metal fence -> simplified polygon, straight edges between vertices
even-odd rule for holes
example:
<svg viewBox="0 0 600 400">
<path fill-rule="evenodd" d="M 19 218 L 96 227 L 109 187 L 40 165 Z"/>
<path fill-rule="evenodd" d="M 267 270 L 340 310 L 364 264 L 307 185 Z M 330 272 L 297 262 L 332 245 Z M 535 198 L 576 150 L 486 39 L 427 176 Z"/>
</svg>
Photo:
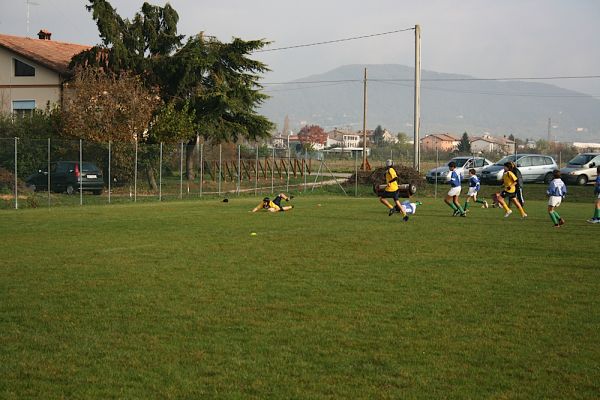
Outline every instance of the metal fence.
<svg viewBox="0 0 600 400">
<path fill-rule="evenodd" d="M 275 149 L 257 144 L 247 145 L 228 144 L 212 145 L 204 143 L 146 144 L 116 142 L 98 143 L 79 140 L 5 138 L 0 140 L 0 208 L 18 208 L 150 201 L 239 195 L 245 193 L 256 195 L 281 191 L 307 191 L 325 185 L 331 185 L 342 194 L 347 192 L 341 184 L 344 177 L 357 170 L 361 158 L 356 154 L 332 156 L 322 152 L 304 152 L 299 154 L 289 149 Z M 58 187 L 58 180 L 52 171 L 55 164 L 62 161 L 71 161 L 78 164 L 93 163 L 100 170 L 104 184 L 101 192 L 89 193 L 84 190 L 82 177 L 77 180 L 72 194 L 66 194 L 64 186 Z M 42 190 L 31 183 L 35 177 L 40 178 L 41 173 L 47 181 Z M 334 163 L 337 170 L 342 169 L 343 173 L 335 173 L 328 163 Z"/>
</svg>

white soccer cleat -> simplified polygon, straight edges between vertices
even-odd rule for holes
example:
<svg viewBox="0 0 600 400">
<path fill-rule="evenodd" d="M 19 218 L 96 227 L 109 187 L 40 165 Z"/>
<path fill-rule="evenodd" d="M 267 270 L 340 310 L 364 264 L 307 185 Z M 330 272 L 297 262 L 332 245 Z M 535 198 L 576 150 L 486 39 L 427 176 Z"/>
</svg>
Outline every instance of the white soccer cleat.
<svg viewBox="0 0 600 400">
<path fill-rule="evenodd" d="M 512 210 L 508 210 L 505 214 L 504 217 L 506 218 L 508 217 L 512 214 Z"/>
</svg>

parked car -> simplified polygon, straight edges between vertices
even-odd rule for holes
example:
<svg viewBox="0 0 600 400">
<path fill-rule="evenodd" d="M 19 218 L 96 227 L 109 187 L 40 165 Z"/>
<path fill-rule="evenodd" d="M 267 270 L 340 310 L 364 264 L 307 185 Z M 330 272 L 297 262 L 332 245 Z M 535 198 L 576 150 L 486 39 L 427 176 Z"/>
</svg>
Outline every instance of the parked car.
<svg viewBox="0 0 600 400">
<path fill-rule="evenodd" d="M 81 186 L 83 191 L 90 191 L 98 195 L 102 193 L 104 187 L 104 183 L 102 177 L 102 173 L 98 167 L 93 163 L 89 162 L 83 162 L 81 168 L 78 161 L 60 161 L 50 164 L 50 174 L 48 175 L 48 166 L 40 168 L 37 173 L 32 174 L 25 180 L 28 187 L 35 191 L 41 191 L 48 190 L 48 176 L 50 177 L 50 189 L 55 192 L 65 192 L 68 194 L 72 194 L 79 190 Z"/>
<path fill-rule="evenodd" d="M 584 153 L 579 154 L 568 162 L 566 167 L 561 169 L 562 179 L 567 183 L 575 183 L 579 185 L 584 185 L 596 179 L 597 175 L 597 167 L 600 166 L 600 153 Z"/>
<path fill-rule="evenodd" d="M 496 163 L 483 169 L 480 176 L 482 183 L 496 184 L 502 181 L 502 176 L 504 172 L 503 167 L 505 163 L 511 161 L 516 163 L 522 175 L 524 182 L 542 182 L 549 183 L 553 178 L 552 172 L 559 167 L 551 156 L 535 154 L 518 154 L 516 155 L 510 155 L 503 158 Z"/>
<path fill-rule="evenodd" d="M 468 171 L 472 168 L 476 170 L 477 174 L 485 167 L 491 165 L 493 162 L 482 157 L 473 157 L 465 156 L 463 157 L 454 157 L 444 166 L 432 169 L 425 175 L 428 182 L 432 183 L 436 181 L 436 175 L 437 177 L 437 182 L 444 183 L 449 181 L 450 172 L 448 165 L 452 162 L 456 162 L 456 172 L 462 174 L 463 180 L 468 180 L 469 176 Z"/>
</svg>

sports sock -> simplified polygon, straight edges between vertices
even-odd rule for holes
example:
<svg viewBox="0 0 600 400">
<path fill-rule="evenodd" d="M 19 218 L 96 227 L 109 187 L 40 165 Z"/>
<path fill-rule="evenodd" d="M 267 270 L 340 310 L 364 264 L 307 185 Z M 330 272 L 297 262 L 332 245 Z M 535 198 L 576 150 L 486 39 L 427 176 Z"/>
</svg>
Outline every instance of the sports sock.
<svg viewBox="0 0 600 400">
<path fill-rule="evenodd" d="M 500 203 L 505 212 L 509 212 L 509 208 L 507 204 L 506 205 L 506 201 L 505 203 Z"/>
<path fill-rule="evenodd" d="M 483 200 L 478 199 L 477 198 L 476 203 L 484 204 L 486 202 Z"/>
<path fill-rule="evenodd" d="M 558 220 L 562 219 L 561 218 L 557 211 L 554 211 L 554 214 L 557 219 Z"/>
<path fill-rule="evenodd" d="M 600 219 L 600 208 L 597 208 L 595 209 L 594 218 L 599 219 Z"/>
<path fill-rule="evenodd" d="M 455 212 L 457 209 L 457 208 L 454 203 L 445 203 L 448 204 Z"/>
<path fill-rule="evenodd" d="M 465 211 L 468 209 L 469 203 L 467 202 L 465 202 L 464 207 L 463 207 Z"/>
<path fill-rule="evenodd" d="M 459 204 L 456 204 L 456 208 L 460 211 L 461 214 L 464 214 L 465 211 L 463 209 Z"/>
<path fill-rule="evenodd" d="M 551 219 L 555 226 L 556 225 L 558 224 L 558 219 L 554 213 L 553 211 L 548 213 L 550 214 L 549 215 Z"/>
</svg>

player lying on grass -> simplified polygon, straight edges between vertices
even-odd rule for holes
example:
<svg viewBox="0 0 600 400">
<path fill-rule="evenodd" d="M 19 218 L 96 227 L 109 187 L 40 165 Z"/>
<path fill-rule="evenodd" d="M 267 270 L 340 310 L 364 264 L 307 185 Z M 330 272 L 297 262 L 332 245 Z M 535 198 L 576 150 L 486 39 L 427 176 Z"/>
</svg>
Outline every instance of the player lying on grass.
<svg viewBox="0 0 600 400">
<path fill-rule="evenodd" d="M 414 202 L 410 202 L 409 200 L 405 200 L 405 201 L 401 203 L 405 210 L 407 215 L 414 215 L 416 212 L 417 206 L 422 205 L 422 202 L 418 201 Z"/>
<path fill-rule="evenodd" d="M 271 212 L 287 211 L 292 209 L 293 207 L 292 205 L 286 206 L 282 206 L 281 203 L 282 200 L 289 201 L 294 197 L 292 196 L 288 196 L 283 193 L 281 193 L 272 200 L 268 197 L 265 197 L 262 202 L 250 211 L 254 212 L 258 211 L 262 209 Z"/>
</svg>

